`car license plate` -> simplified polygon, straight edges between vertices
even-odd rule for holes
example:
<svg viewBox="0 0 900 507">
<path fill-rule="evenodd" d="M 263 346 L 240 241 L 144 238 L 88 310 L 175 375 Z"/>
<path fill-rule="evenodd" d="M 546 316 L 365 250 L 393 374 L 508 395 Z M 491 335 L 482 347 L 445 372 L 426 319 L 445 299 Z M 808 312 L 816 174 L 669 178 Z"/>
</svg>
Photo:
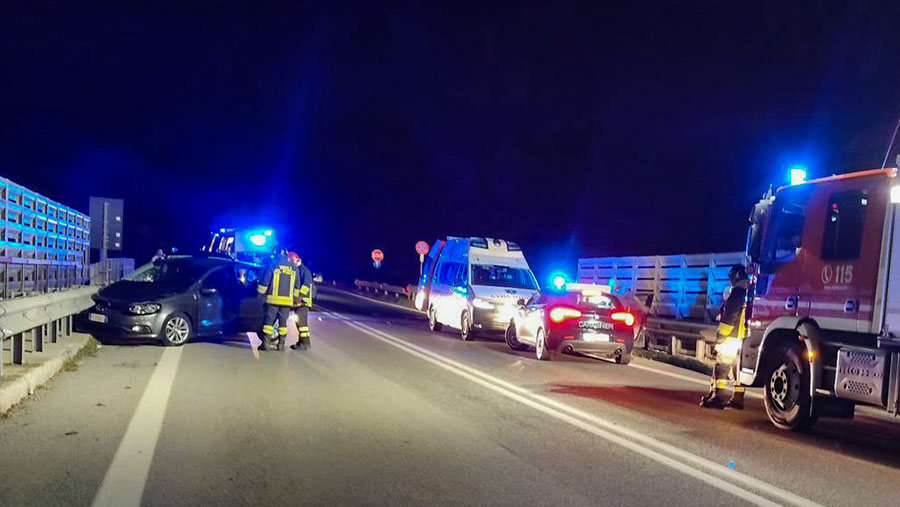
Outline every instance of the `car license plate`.
<svg viewBox="0 0 900 507">
<path fill-rule="evenodd" d="M 599 333 L 583 332 L 582 335 L 582 340 L 590 342 L 609 342 L 610 338 L 608 334 Z"/>
<path fill-rule="evenodd" d="M 88 319 L 93 322 L 102 323 L 107 323 L 108 319 L 106 315 L 99 314 L 95 313 L 91 313 L 88 315 Z"/>
</svg>

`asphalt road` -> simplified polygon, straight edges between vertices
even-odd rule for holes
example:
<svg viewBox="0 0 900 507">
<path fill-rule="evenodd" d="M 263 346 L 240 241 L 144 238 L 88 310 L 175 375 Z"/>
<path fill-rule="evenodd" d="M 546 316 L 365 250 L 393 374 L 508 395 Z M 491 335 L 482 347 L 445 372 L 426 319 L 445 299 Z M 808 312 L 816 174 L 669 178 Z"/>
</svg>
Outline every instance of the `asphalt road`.
<svg viewBox="0 0 900 507">
<path fill-rule="evenodd" d="M 245 337 L 196 343 L 180 348 L 107 345 L 73 372 L 65 372 L 0 422 L 0 505 L 555 505 L 896 505 L 900 471 L 900 426 L 877 417 L 858 416 L 854 421 L 822 420 L 809 434 L 786 433 L 770 427 L 758 398 L 743 411 L 708 412 L 696 406 L 706 382 L 702 375 L 638 359 L 629 367 L 593 359 L 564 356 L 540 363 L 529 353 L 513 353 L 499 340 L 462 342 L 454 332 L 431 333 L 417 313 L 322 288 L 312 318 L 313 350 L 255 353 Z"/>
</svg>

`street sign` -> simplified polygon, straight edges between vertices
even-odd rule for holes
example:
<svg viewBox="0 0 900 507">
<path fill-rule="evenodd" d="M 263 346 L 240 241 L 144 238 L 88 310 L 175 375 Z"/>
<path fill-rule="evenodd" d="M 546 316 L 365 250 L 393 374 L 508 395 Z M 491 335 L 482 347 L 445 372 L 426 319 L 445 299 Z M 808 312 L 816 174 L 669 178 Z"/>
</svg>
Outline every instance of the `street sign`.
<svg viewBox="0 0 900 507">
<path fill-rule="evenodd" d="M 376 249 L 372 251 L 371 256 L 372 260 L 376 262 L 377 263 L 381 263 L 384 258 L 384 254 L 380 249 Z"/>
<path fill-rule="evenodd" d="M 103 258 L 106 250 L 121 250 L 123 242 L 123 217 L 124 205 L 123 200 L 98 197 L 90 197 L 91 239 L 91 247 L 101 250 Z"/>
<path fill-rule="evenodd" d="M 415 251 L 419 254 L 420 266 L 420 277 L 421 277 L 423 270 L 425 256 L 429 251 L 429 246 L 427 242 L 423 241 L 418 241 L 415 246 Z"/>
</svg>

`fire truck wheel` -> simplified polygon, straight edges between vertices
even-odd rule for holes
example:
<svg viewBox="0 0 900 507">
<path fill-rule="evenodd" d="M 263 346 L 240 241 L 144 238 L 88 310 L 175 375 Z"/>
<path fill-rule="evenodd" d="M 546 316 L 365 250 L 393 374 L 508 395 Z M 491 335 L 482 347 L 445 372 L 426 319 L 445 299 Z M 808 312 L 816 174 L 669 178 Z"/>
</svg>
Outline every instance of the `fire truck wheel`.
<svg viewBox="0 0 900 507">
<path fill-rule="evenodd" d="M 799 345 L 784 345 L 773 359 L 773 365 L 765 385 L 765 407 L 770 421 L 778 428 L 788 430 L 802 430 L 810 427 L 816 421 L 812 409 L 812 398 L 810 394 L 810 377 L 808 363 L 802 359 L 802 352 Z"/>
</svg>

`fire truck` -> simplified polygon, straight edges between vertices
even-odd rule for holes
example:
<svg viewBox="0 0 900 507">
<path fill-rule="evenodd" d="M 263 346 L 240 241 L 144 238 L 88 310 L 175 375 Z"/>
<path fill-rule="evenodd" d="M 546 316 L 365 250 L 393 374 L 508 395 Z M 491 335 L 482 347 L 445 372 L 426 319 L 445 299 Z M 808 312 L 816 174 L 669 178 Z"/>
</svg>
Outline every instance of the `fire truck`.
<svg viewBox="0 0 900 507">
<path fill-rule="evenodd" d="M 770 419 L 778 428 L 797 430 L 809 427 L 820 417 L 852 417 L 857 404 L 878 406 L 897 416 L 900 399 L 900 230 L 900 180 L 895 169 L 879 169 L 834 176 L 783 187 L 764 196 L 751 213 L 747 245 L 751 283 L 747 304 L 749 337 L 743 341 L 740 358 L 739 379 L 745 385 L 765 388 L 765 408 Z"/>
</svg>

